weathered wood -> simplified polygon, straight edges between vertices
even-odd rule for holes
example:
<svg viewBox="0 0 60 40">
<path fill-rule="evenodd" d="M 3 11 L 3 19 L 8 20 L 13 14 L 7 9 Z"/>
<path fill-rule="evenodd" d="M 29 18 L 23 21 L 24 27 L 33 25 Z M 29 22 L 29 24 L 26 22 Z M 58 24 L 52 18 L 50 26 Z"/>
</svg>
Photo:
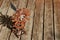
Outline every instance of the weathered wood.
<svg viewBox="0 0 60 40">
<path fill-rule="evenodd" d="M 19 0 L 19 1 L 18 9 L 22 8 L 20 9 L 25 8 L 26 8 L 27 2 L 27 0 Z"/>
<path fill-rule="evenodd" d="M 55 37 L 56 35 L 55 39 L 57 40 L 60 40 L 60 0 L 54 0 L 54 17 L 55 21 L 54 19 L 55 27 Z"/>
<path fill-rule="evenodd" d="M 53 29 L 53 11 L 52 0 L 45 0 L 45 7 L 44 20 L 44 40 L 54 40 Z"/>
<path fill-rule="evenodd" d="M 42 40 L 43 30 L 43 17 L 44 5 L 44 0 L 35 0 L 35 12 L 34 17 L 33 21 L 34 19 L 33 28 L 32 32 L 33 30 L 32 34 L 33 32 L 32 36 L 32 40 Z"/>
<path fill-rule="evenodd" d="M 14 4 L 17 9 L 24 8 L 28 8 L 26 9 L 30 10 L 31 15 L 30 16 L 30 20 L 26 23 L 25 28 L 26 34 L 21 35 L 21 36 L 22 37 L 18 38 L 12 33 L 10 32 L 12 31 L 7 28 L 8 27 L 3 27 L 2 25 L 2 29 L 0 24 L 0 40 L 8 40 L 9 36 L 10 36 L 10 40 L 60 40 L 60 17 L 59 19 L 60 15 L 60 0 L 0 0 L 0 4 L 2 3 L 2 5 L 0 5 L 0 11 L 1 12 L 5 15 L 6 13 L 10 16 L 14 14 L 16 12 L 11 8 L 10 3 L 10 1 Z M 54 31 L 55 31 L 55 35 L 54 36 Z M 11 33 L 12 34 L 11 35 L 9 34 Z M 54 29 L 55 27 L 55 30 L 53 30 Z M 52 1 L 53 1 L 53 2 L 52 3 Z M 43 29 L 44 29 L 44 30 L 43 31 Z M 43 34 L 44 34 L 44 35 L 43 36 Z M 54 37 L 55 37 L 55 38 L 54 39 Z"/>
</svg>

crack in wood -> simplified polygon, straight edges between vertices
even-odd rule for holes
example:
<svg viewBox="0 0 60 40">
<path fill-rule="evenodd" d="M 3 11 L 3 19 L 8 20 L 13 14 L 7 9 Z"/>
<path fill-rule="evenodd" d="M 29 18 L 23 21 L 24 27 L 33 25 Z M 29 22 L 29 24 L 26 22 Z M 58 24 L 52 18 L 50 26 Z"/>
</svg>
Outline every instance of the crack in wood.
<svg viewBox="0 0 60 40">
<path fill-rule="evenodd" d="M 42 36 L 42 40 L 44 40 L 44 23 L 45 19 L 44 21 L 45 15 L 44 17 L 45 13 L 45 0 L 44 0 L 44 4 L 43 11 L 43 29 Z"/>
<path fill-rule="evenodd" d="M 53 16 L 53 30 L 54 40 L 55 40 L 55 25 L 54 14 L 54 0 L 52 0 L 52 4 Z"/>
</svg>

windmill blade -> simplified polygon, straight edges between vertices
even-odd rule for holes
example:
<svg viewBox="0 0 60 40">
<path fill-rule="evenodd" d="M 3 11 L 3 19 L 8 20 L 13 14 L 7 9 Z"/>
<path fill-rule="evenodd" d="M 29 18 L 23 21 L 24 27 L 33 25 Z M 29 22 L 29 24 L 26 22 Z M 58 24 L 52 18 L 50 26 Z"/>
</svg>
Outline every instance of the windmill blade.
<svg viewBox="0 0 60 40">
<path fill-rule="evenodd" d="M 10 2 L 11 8 L 15 11 L 16 11 L 16 7 Z"/>
</svg>

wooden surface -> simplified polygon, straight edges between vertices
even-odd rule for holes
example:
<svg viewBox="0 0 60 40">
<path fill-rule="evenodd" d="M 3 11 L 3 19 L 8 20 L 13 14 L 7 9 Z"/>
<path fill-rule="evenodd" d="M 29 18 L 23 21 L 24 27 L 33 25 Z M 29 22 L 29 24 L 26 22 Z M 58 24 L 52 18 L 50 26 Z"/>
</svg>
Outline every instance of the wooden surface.
<svg viewBox="0 0 60 40">
<path fill-rule="evenodd" d="M 2 12 L 5 16 L 6 13 L 10 16 L 14 14 L 16 12 L 11 8 L 10 1 L 14 4 L 17 9 L 24 8 L 28 8 L 30 10 L 31 16 L 30 14 L 30 19 L 26 24 L 25 28 L 26 34 L 24 34 L 21 36 L 19 37 L 21 38 L 17 38 L 13 33 L 12 34 L 11 31 L 7 28 L 2 26 L 1 24 L 0 27 L 0 40 L 9 40 L 9 36 L 10 38 L 10 40 L 60 40 L 60 0 L 0 0 L 0 12 Z M 11 35 L 9 34 L 11 33 Z"/>
</svg>

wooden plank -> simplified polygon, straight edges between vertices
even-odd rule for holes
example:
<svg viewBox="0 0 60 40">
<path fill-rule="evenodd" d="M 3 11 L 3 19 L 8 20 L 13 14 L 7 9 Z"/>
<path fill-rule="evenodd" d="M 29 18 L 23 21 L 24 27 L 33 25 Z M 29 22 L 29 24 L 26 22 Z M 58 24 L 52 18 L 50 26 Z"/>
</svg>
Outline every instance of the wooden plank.
<svg viewBox="0 0 60 40">
<path fill-rule="evenodd" d="M 7 9 L 8 9 L 9 4 L 8 1 L 10 0 L 5 1 L 7 0 L 4 0 L 0 8 L 0 12 L 3 12 L 1 13 L 6 14 Z M 8 3 L 8 4 L 7 5 L 7 3 Z"/>
<path fill-rule="evenodd" d="M 55 21 L 54 19 L 55 23 L 54 21 L 55 25 L 55 37 L 56 35 L 55 39 L 58 40 L 60 40 L 60 0 L 54 0 L 54 17 Z"/>
<path fill-rule="evenodd" d="M 45 8 L 44 21 L 44 40 L 54 40 L 53 31 L 53 11 L 52 0 L 45 0 Z"/>
<path fill-rule="evenodd" d="M 21 40 L 31 40 L 31 34 L 33 21 L 34 10 L 35 4 L 34 5 L 35 0 L 27 0 L 27 2 L 26 6 L 29 11 L 30 9 L 30 19 L 26 24 L 25 31 L 26 29 L 26 35 L 22 35 L 21 38 Z"/>
<path fill-rule="evenodd" d="M 33 30 L 32 34 L 33 32 L 32 36 L 32 40 L 42 40 L 43 32 L 43 17 L 44 5 L 44 0 L 35 0 L 35 12 L 34 17 L 33 21 L 34 19 L 33 28 L 32 32 Z"/>
<path fill-rule="evenodd" d="M 18 9 L 22 8 L 20 9 L 25 8 L 26 8 L 27 0 L 19 0 L 19 4 Z"/>
</svg>

